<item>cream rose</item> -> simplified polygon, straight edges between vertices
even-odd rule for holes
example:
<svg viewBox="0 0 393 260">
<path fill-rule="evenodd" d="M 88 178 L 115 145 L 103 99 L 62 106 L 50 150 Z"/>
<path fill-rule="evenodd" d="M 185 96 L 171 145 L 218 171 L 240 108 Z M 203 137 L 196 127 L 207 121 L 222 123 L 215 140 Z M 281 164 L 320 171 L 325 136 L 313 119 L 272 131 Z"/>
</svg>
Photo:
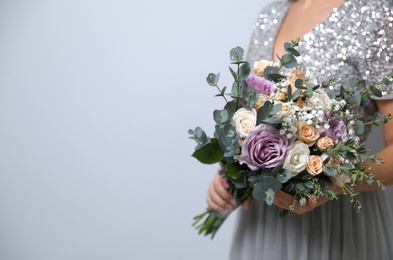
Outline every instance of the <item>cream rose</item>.
<svg viewBox="0 0 393 260">
<path fill-rule="evenodd" d="M 305 169 L 307 165 L 308 164 L 310 151 L 308 146 L 303 143 L 299 141 L 296 141 L 293 148 L 287 152 L 283 167 L 289 171 L 290 173 L 291 171 L 292 176 L 296 176 L 297 175 Z"/>
<path fill-rule="evenodd" d="M 271 66 L 274 64 L 270 61 L 266 60 L 260 60 L 262 61 L 258 61 L 253 64 L 253 69 L 255 74 L 262 77 L 264 75 L 264 71 L 266 67 Z"/>
<path fill-rule="evenodd" d="M 244 138 L 248 136 L 249 132 L 256 126 L 256 117 L 257 113 L 255 109 L 249 110 L 245 108 L 239 108 L 241 109 L 237 110 L 233 116 L 233 123 L 235 127 L 241 138 L 244 137 Z"/>
<path fill-rule="evenodd" d="M 299 123 L 297 132 L 298 136 L 298 139 L 307 145 L 311 147 L 316 141 L 320 136 L 320 135 L 317 129 L 303 121 Z"/>
<path fill-rule="evenodd" d="M 314 176 L 320 174 L 322 171 L 323 165 L 323 161 L 321 157 L 319 156 L 313 155 L 309 157 L 309 160 L 307 166 L 307 172 Z"/>
<path fill-rule="evenodd" d="M 319 89 L 314 92 L 312 97 L 308 99 L 307 105 L 312 107 L 321 106 L 324 110 L 329 111 L 331 111 L 332 103 L 331 99 L 330 98 L 323 89 Z"/>
<path fill-rule="evenodd" d="M 326 150 L 329 147 L 333 147 L 334 145 L 334 140 L 327 136 L 325 136 L 321 138 L 316 142 L 316 146 L 322 151 Z"/>
</svg>

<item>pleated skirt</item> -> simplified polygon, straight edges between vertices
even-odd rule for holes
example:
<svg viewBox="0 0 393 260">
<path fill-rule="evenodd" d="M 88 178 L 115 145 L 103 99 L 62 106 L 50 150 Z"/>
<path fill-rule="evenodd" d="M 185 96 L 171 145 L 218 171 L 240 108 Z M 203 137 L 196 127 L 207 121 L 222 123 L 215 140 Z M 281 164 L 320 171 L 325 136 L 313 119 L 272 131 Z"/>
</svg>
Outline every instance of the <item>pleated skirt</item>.
<svg viewBox="0 0 393 260">
<path fill-rule="evenodd" d="M 249 210 L 238 209 L 237 215 L 238 221 L 231 249 L 230 260 L 237 260 L 349 260 L 353 259 L 360 260 L 393 260 L 393 217 L 390 204 L 384 191 L 377 190 L 362 193 L 358 195 L 363 208 L 359 211 L 350 202 L 348 197 L 341 196 L 336 200 L 330 201 L 303 215 L 298 215 L 292 212 L 283 217 L 279 216 L 280 209 L 275 206 L 269 206 L 260 201 L 254 202 Z"/>
</svg>

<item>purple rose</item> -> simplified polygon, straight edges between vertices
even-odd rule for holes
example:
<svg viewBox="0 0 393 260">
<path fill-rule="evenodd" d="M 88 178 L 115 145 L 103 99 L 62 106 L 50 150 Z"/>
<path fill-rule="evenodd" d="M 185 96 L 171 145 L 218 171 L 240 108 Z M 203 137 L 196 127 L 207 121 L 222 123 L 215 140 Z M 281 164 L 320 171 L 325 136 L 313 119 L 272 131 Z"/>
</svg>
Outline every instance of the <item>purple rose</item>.
<svg viewBox="0 0 393 260">
<path fill-rule="evenodd" d="M 261 77 L 251 74 L 246 78 L 246 82 L 248 86 L 252 86 L 258 93 L 268 95 L 276 91 L 276 88 L 273 82 L 270 81 L 265 79 L 266 78 Z"/>
<path fill-rule="evenodd" d="M 340 118 L 332 118 L 329 113 L 325 113 L 325 116 L 326 122 L 329 126 L 329 128 L 325 132 L 326 135 L 331 138 L 337 140 L 335 141 L 341 140 L 345 143 L 348 139 L 347 129 L 344 121 Z"/>
<path fill-rule="evenodd" d="M 249 134 L 242 144 L 242 150 L 240 154 L 237 159 L 240 164 L 246 163 L 251 170 L 257 170 L 260 168 L 273 168 L 284 161 L 287 150 L 291 150 L 294 144 L 294 139 L 289 139 L 285 136 L 280 134 L 279 131 L 271 126 L 264 124 L 260 124 L 253 129 Z"/>
</svg>

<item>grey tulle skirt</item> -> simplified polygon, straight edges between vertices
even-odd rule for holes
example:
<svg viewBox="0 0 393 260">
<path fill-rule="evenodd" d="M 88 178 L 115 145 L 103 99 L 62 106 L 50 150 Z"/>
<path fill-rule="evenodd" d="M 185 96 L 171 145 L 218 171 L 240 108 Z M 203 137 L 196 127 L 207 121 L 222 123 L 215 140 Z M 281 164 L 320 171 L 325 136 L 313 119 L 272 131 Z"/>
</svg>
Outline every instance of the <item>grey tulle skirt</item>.
<svg viewBox="0 0 393 260">
<path fill-rule="evenodd" d="M 355 259 L 360 260 L 388 260 L 393 259 L 393 218 L 390 204 L 387 200 L 384 191 L 378 190 L 361 193 L 358 197 L 363 207 L 358 213 L 347 197 L 341 197 L 336 200 L 328 202 L 301 216 L 290 211 L 285 217 L 279 218 L 280 209 L 274 206 L 268 206 L 263 202 L 254 202 L 248 211 L 239 209 L 237 227 L 231 249 L 231 260 L 345 260 Z"/>
</svg>

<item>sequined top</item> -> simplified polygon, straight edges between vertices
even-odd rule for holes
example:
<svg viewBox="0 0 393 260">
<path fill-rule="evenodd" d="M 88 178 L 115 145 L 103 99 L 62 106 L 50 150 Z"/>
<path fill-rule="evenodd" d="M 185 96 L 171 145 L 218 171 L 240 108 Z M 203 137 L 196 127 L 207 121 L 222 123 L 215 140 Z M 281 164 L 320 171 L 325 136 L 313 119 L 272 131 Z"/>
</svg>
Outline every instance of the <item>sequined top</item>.
<svg viewBox="0 0 393 260">
<path fill-rule="evenodd" d="M 308 69 L 307 73 L 312 83 L 320 83 L 334 77 L 338 79 L 329 94 L 337 91 L 341 85 L 345 86 L 347 78 L 362 78 L 369 82 L 382 79 L 393 71 L 393 13 L 391 1 L 387 0 L 370 1 L 366 0 L 345 0 L 343 4 L 333 10 L 328 17 L 318 24 L 308 33 L 301 40 L 297 49 L 301 54 L 301 62 Z M 271 60 L 274 41 L 283 19 L 293 1 L 276 1 L 266 6 L 260 13 L 255 25 L 247 54 L 247 59 L 252 65 L 254 61 L 263 59 Z M 373 99 L 367 107 L 361 107 L 357 113 L 359 117 L 363 117 L 367 120 L 371 118 L 376 110 L 376 105 Z M 384 99 L 393 99 L 393 94 L 383 96 Z M 367 128 L 364 138 L 371 129 Z M 393 84 L 387 87 L 393 91 Z M 364 88 L 364 84 L 357 87 Z"/>
</svg>

